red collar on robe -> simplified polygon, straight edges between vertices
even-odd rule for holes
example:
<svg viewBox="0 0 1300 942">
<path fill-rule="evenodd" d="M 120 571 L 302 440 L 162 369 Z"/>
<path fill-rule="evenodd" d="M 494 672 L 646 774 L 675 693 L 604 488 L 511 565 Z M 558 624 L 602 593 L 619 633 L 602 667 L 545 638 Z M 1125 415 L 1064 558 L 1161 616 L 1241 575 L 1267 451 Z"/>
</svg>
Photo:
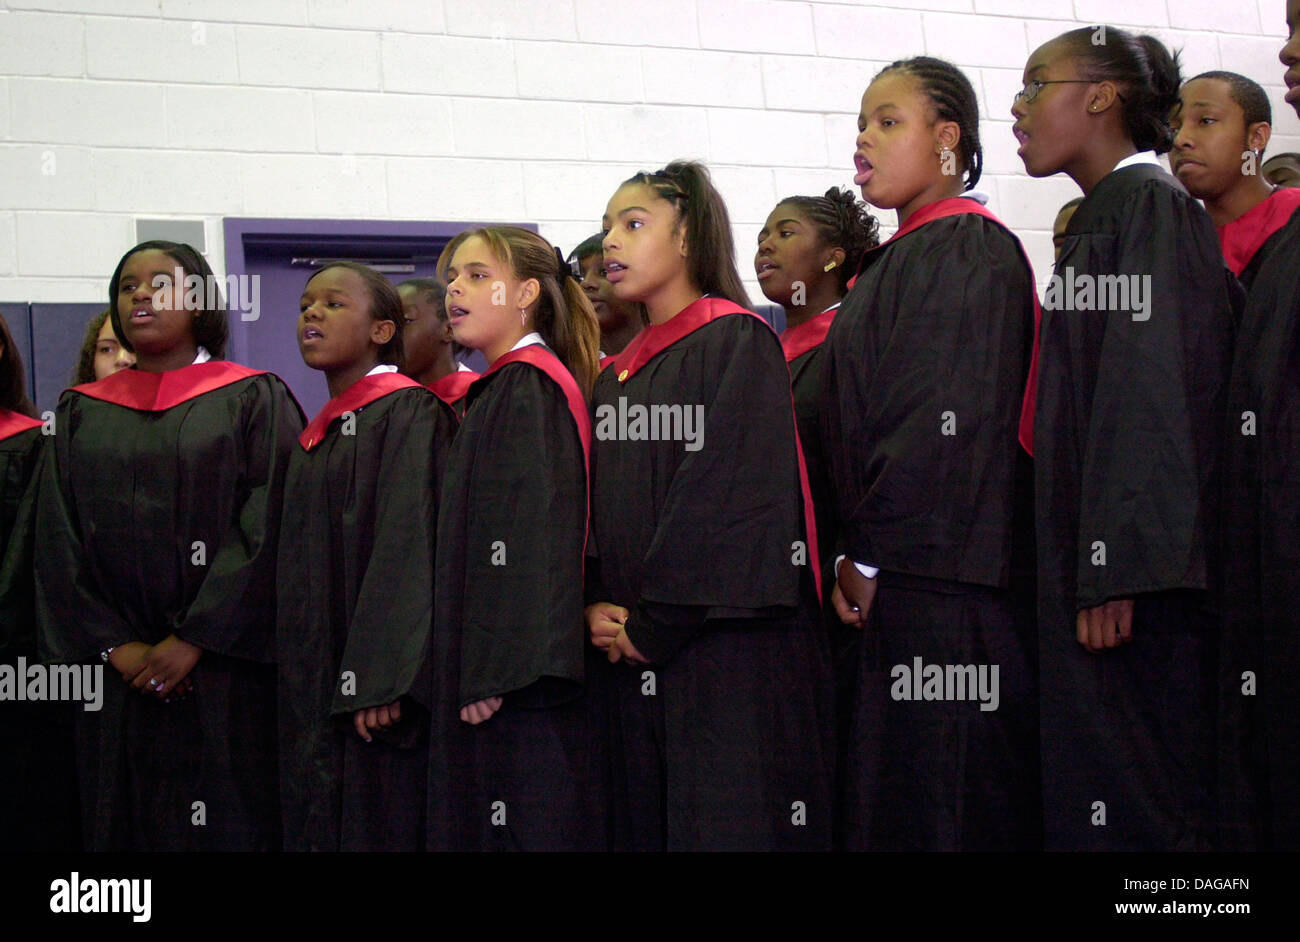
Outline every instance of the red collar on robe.
<svg viewBox="0 0 1300 942">
<path fill-rule="evenodd" d="M 929 222 L 958 214 L 977 214 L 989 219 L 1008 231 L 1018 245 L 1033 282 L 1032 265 L 1019 240 L 994 213 L 975 200 L 967 197 L 953 197 L 930 203 L 914 212 L 889 240 L 865 252 L 858 269 L 859 273 L 871 253 L 880 250 Z M 1033 292 L 1034 318 L 1034 331 L 1031 360 L 1024 393 L 1017 437 L 1027 453 L 1033 456 L 1033 431 L 1040 341 L 1041 305 L 1035 288 Z M 856 280 L 856 274 L 850 282 L 850 287 Z"/>
<path fill-rule="evenodd" d="M 589 467 L 591 444 L 591 417 L 588 405 L 575 379 L 553 351 L 541 344 L 534 343 L 508 352 L 497 359 L 481 377 L 487 377 L 512 362 L 525 362 L 539 369 L 557 384 L 564 393 L 581 441 L 585 457 Z"/>
<path fill-rule="evenodd" d="M 1277 189 L 1263 201 L 1235 220 L 1219 227 L 1217 231 L 1225 261 L 1234 274 L 1240 276 L 1267 239 L 1287 223 L 1300 205 L 1300 188 L 1283 188 Z"/>
<path fill-rule="evenodd" d="M 723 298 L 704 297 L 694 302 L 664 323 L 646 326 L 618 355 L 602 360 L 602 368 L 613 368 L 619 382 L 624 383 L 658 354 L 679 340 L 723 316 L 745 314 L 755 318 L 771 331 L 771 325 L 759 315 Z M 819 601 L 823 598 L 815 516 L 801 441 L 795 423 L 795 435 L 797 458 L 803 504 L 805 527 L 808 538 L 809 557 Z M 793 396 L 791 392 L 791 421 L 795 422 Z"/>
<path fill-rule="evenodd" d="M 723 298 L 704 297 L 689 305 L 666 322 L 648 325 L 630 341 L 623 351 L 601 361 L 601 369 L 613 368 L 620 384 L 625 382 L 658 354 L 689 334 L 723 316 L 740 313 L 762 319 L 759 315 Z"/>
<path fill-rule="evenodd" d="M 7 409 L 0 409 L 0 442 L 28 430 L 42 426 L 42 421 Z"/>
<path fill-rule="evenodd" d="M 212 360 L 162 372 L 147 372 L 132 368 L 120 370 L 98 381 L 73 387 L 74 391 L 90 397 L 140 411 L 155 412 L 165 411 L 192 399 L 249 377 L 267 373 L 227 361 Z"/>
<path fill-rule="evenodd" d="M 779 335 L 787 364 L 792 362 L 803 354 L 823 343 L 833 320 L 839 309 L 839 303 L 831 308 L 796 326 L 787 328 Z"/>
<path fill-rule="evenodd" d="M 347 412 L 354 412 L 387 395 L 408 388 L 426 388 L 416 381 L 399 373 L 385 372 L 364 376 L 328 402 L 299 436 L 299 444 L 308 452 L 323 441 L 332 422 Z"/>
<path fill-rule="evenodd" d="M 456 402 L 464 398 L 471 384 L 480 377 L 479 373 L 466 370 L 457 370 L 444 376 L 428 386 L 431 391 L 449 406 L 454 406 Z"/>
</svg>

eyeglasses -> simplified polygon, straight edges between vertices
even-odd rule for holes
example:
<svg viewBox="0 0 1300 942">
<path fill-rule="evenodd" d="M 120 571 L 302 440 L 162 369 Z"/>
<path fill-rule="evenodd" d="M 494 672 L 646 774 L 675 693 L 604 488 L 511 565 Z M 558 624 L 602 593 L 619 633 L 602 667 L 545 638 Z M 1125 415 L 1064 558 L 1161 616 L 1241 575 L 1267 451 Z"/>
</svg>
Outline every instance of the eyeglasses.
<svg viewBox="0 0 1300 942">
<path fill-rule="evenodd" d="M 1035 100 L 1042 88 L 1051 84 L 1074 83 L 1084 83 L 1091 84 L 1094 80 L 1077 79 L 1079 80 L 1033 80 L 1029 82 L 1019 91 L 1014 95 L 1013 104 L 1022 103 L 1028 104 Z"/>
</svg>

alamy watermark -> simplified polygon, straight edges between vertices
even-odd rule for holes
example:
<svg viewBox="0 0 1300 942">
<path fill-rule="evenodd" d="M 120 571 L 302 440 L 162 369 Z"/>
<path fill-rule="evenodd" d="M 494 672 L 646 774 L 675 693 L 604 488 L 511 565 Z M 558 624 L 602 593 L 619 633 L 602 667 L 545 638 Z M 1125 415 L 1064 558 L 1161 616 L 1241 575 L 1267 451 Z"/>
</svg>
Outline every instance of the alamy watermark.
<svg viewBox="0 0 1300 942">
<path fill-rule="evenodd" d="M 599 405 L 596 410 L 596 438 L 602 441 L 683 441 L 684 450 L 690 452 L 698 451 L 703 447 L 704 439 L 705 410 L 703 405 L 661 404 L 644 405 L 637 403 L 629 405 L 626 397 L 620 395 L 617 406 L 607 403 Z"/>
<path fill-rule="evenodd" d="M 1048 310 L 1130 312 L 1134 321 L 1146 321 L 1151 317 L 1152 281 L 1150 274 L 1137 275 L 1076 273 L 1072 266 L 1067 266 L 1062 273 L 1054 273 L 1049 280 L 1043 300 L 1043 307 Z"/>
<path fill-rule="evenodd" d="M 67 701 L 82 702 L 84 711 L 97 712 L 103 708 L 103 665 L 60 664 L 56 665 L 28 664 L 25 657 L 18 657 L 16 664 L 0 664 L 0 701 Z"/>
<path fill-rule="evenodd" d="M 953 665 L 925 664 L 920 656 L 915 656 L 911 665 L 898 663 L 891 668 L 890 675 L 893 680 L 890 690 L 891 699 L 898 701 L 978 701 L 980 711 L 995 711 L 999 704 L 999 665 Z"/>
<path fill-rule="evenodd" d="M 172 275 L 156 274 L 150 284 L 155 290 L 152 300 L 154 307 L 185 311 L 213 310 L 220 307 L 224 295 L 228 313 L 238 312 L 242 321 L 257 321 L 260 316 L 260 275 L 231 274 L 222 279 L 215 275 L 188 274 L 178 267 Z"/>
</svg>

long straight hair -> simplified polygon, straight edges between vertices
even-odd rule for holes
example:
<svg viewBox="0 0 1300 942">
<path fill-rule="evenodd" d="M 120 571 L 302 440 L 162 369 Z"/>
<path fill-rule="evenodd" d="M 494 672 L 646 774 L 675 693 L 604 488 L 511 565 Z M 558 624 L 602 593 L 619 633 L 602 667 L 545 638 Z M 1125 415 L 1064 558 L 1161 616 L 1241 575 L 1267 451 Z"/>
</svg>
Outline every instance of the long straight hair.
<svg viewBox="0 0 1300 942">
<path fill-rule="evenodd" d="M 439 277 L 447 284 L 447 271 L 457 247 L 476 235 L 485 241 L 498 261 L 509 267 L 517 280 L 537 279 L 541 288 L 534 319 L 535 328 L 575 378 L 585 395 L 589 396 L 599 370 L 599 327 L 596 313 L 585 292 L 560 254 L 546 239 L 529 230 L 512 226 L 490 226 L 458 233 L 444 248 L 436 264 Z"/>
<path fill-rule="evenodd" d="M 25 378 L 22 361 L 11 333 L 4 318 L 0 315 L 0 342 L 3 342 L 3 351 L 0 355 L 0 407 L 33 418 L 37 417 L 37 410 L 26 394 Z"/>
</svg>

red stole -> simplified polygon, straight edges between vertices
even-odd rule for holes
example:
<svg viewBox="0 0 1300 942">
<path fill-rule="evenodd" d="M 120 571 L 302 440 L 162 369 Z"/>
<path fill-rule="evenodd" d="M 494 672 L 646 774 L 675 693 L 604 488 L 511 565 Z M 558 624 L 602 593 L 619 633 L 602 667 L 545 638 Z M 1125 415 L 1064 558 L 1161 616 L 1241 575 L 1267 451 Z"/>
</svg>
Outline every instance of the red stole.
<svg viewBox="0 0 1300 942">
<path fill-rule="evenodd" d="M 437 380 L 428 386 L 431 391 L 449 406 L 453 406 L 465 397 L 471 384 L 481 376 L 477 372 L 457 370 Z"/>
<path fill-rule="evenodd" d="M 267 371 L 251 369 L 228 361 L 212 360 L 164 372 L 147 372 L 132 368 L 120 370 L 98 381 L 73 387 L 74 391 L 90 397 L 140 411 L 153 412 L 165 411 L 194 398 L 252 376 L 261 375 Z"/>
<path fill-rule="evenodd" d="M 788 327 L 779 335 L 787 364 L 792 362 L 803 354 L 823 343 L 833 320 L 839 309 L 838 305 L 794 327 Z"/>
<path fill-rule="evenodd" d="M 34 419 L 20 413 L 5 409 L 0 409 L 0 442 L 30 429 L 41 427 L 43 423 L 38 419 Z"/>
<path fill-rule="evenodd" d="M 1235 275 L 1240 276 L 1257 252 L 1272 234 L 1285 225 L 1300 205 L 1300 188 L 1278 188 L 1263 201 L 1233 221 L 1217 228 L 1222 251 L 1227 265 Z"/>
<path fill-rule="evenodd" d="M 602 361 L 602 369 L 613 368 L 619 382 L 624 383 L 658 354 L 679 340 L 723 316 L 745 314 L 755 318 L 771 330 L 770 324 L 757 314 L 725 299 L 706 297 L 694 302 L 666 322 L 645 327 L 623 351 Z M 823 598 L 815 519 L 804 456 L 796 425 L 794 429 L 797 458 L 810 560 L 819 601 Z M 793 396 L 791 391 L 791 422 L 795 423 Z"/>
<path fill-rule="evenodd" d="M 426 388 L 414 380 L 395 372 L 384 372 L 362 377 L 339 395 L 331 399 L 301 433 L 298 440 L 304 450 L 310 451 L 323 441 L 331 423 L 347 412 L 354 412 L 387 395 L 408 388 Z"/>
</svg>

